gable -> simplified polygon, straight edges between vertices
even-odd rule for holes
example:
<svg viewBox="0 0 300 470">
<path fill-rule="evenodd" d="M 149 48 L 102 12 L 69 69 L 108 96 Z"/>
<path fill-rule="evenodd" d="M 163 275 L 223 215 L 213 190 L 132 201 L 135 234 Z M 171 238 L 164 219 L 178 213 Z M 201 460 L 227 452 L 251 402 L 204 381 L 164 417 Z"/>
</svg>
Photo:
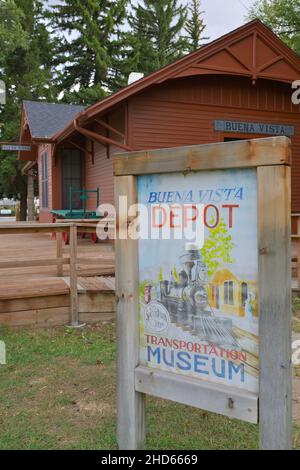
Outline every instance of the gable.
<svg viewBox="0 0 300 470">
<path fill-rule="evenodd" d="M 208 48 L 206 53 L 201 54 L 201 49 L 199 55 L 193 63 L 172 77 L 173 78 L 185 77 L 193 75 L 216 74 L 223 74 L 243 76 L 247 76 L 254 80 L 261 78 L 291 83 L 293 81 L 299 79 L 300 67 L 300 61 L 294 53 L 262 25 L 253 24 L 253 28 L 238 36 L 234 35 L 216 47 Z"/>
<path fill-rule="evenodd" d="M 84 106 L 70 105 L 68 104 L 24 101 L 24 107 L 28 124 L 32 138 L 48 138 L 60 130 L 72 119 L 79 113 L 84 110 Z"/>
</svg>

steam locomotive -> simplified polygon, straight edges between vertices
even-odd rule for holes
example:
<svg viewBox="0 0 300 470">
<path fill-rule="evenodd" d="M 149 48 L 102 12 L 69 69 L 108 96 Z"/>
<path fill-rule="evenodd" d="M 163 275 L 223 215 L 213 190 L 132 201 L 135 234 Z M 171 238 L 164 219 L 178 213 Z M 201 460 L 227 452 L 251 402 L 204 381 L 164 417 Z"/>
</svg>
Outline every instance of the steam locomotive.
<svg viewBox="0 0 300 470">
<path fill-rule="evenodd" d="M 185 268 L 180 271 L 176 281 L 172 272 L 170 280 L 164 280 L 160 282 L 159 295 L 158 301 L 161 302 L 168 311 L 172 322 L 176 324 L 185 330 L 190 331 L 201 340 L 223 347 L 229 347 L 240 348 L 232 328 L 232 320 L 228 318 L 224 317 L 215 316 L 214 312 L 209 303 L 207 290 L 208 278 L 207 269 L 202 256 L 198 247 L 189 243 L 185 249 L 184 253 L 180 256 L 180 264 Z"/>
</svg>

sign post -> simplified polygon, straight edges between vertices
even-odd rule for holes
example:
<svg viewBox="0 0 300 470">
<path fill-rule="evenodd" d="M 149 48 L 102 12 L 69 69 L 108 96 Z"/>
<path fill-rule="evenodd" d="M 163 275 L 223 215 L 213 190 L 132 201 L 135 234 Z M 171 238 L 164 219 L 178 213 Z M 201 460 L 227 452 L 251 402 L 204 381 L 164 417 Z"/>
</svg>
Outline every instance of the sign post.
<svg viewBox="0 0 300 470">
<path fill-rule="evenodd" d="M 150 395 L 189 405 L 253 423 L 260 423 L 260 448 L 265 449 L 291 449 L 291 315 L 290 142 L 285 136 L 264 139 L 121 154 L 114 158 L 115 196 L 117 207 L 116 272 L 118 369 L 118 446 L 123 450 L 143 448 L 145 440 L 145 395 Z M 203 224 L 204 236 L 191 241 L 189 224 L 195 228 L 199 221 Z"/>
</svg>

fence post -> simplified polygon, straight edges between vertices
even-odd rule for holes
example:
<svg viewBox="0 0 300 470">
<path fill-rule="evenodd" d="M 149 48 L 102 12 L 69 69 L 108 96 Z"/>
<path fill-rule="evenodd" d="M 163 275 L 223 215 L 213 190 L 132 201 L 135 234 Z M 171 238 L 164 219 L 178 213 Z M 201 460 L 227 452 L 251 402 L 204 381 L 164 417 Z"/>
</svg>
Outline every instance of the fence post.
<svg viewBox="0 0 300 470">
<path fill-rule="evenodd" d="M 57 266 L 57 276 L 59 277 L 63 277 L 63 257 L 62 238 L 62 232 L 57 232 L 56 235 L 56 246 Z"/>
<path fill-rule="evenodd" d="M 260 439 L 260 447 L 264 450 L 289 450 L 292 446 L 292 400 L 291 393 L 292 389 L 291 370 L 291 252 L 290 248 L 291 230 L 290 203 L 290 167 L 282 166 L 258 167 L 259 235 L 259 300 L 260 308 L 259 329 L 260 343 L 259 347 L 260 363 L 260 389 L 259 393 Z"/>
<path fill-rule="evenodd" d="M 70 235 L 70 293 L 70 304 L 71 322 L 71 326 L 78 326 L 79 322 L 78 303 L 77 278 L 77 225 L 69 225 Z"/>
<path fill-rule="evenodd" d="M 137 203 L 137 180 L 131 176 L 116 177 L 115 186 L 115 199 L 117 208 L 118 234 L 116 241 L 116 286 L 117 308 L 117 348 L 118 352 L 117 363 L 118 386 L 117 391 L 118 426 L 117 432 L 118 436 L 118 446 L 120 450 L 136 450 L 144 447 L 145 439 L 145 395 L 135 390 L 135 369 L 139 363 L 139 334 L 138 301 L 139 297 L 138 288 L 138 242 L 131 239 L 121 239 L 121 234 L 127 233 L 128 225 L 127 212 L 123 213 L 120 207 L 119 196 L 128 195 L 128 206 Z"/>
</svg>

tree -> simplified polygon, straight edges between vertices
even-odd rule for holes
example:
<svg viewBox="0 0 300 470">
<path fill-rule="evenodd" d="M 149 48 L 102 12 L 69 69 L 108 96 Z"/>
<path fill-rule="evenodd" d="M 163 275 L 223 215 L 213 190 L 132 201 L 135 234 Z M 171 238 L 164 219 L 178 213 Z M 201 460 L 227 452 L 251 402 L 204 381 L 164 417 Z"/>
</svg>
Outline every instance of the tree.
<svg viewBox="0 0 300 470">
<path fill-rule="evenodd" d="M 177 0 L 142 0 L 144 1 L 133 7 L 132 13 L 129 18 L 129 22 L 131 29 L 128 39 L 129 50 L 127 60 L 130 63 L 131 71 L 136 71 L 148 74 L 166 65 L 182 56 L 186 50 L 187 46 L 187 42 L 182 35 L 187 16 L 187 8 L 179 4 Z"/>
<path fill-rule="evenodd" d="M 0 53 L 0 71 L 4 64 L 5 59 L 8 55 L 13 53 L 18 47 L 26 47 L 26 42 L 27 36 L 25 31 L 23 30 L 22 25 L 23 11 L 19 8 L 18 8 L 14 0 L 0 0 L 0 42 L 1 46 Z"/>
<path fill-rule="evenodd" d="M 251 19 L 258 18 L 274 31 L 279 37 L 298 53 L 300 54 L 300 0 L 257 0 L 251 9 L 248 18 Z"/>
<path fill-rule="evenodd" d="M 232 236 L 228 234 L 228 230 L 224 219 L 221 219 L 217 227 L 209 230 L 209 237 L 206 238 L 202 249 L 200 250 L 207 268 L 209 277 L 213 275 L 220 265 L 220 263 L 233 263 L 233 260 L 231 256 L 231 253 L 235 245 L 232 241 Z"/>
<path fill-rule="evenodd" d="M 203 13 L 204 13 L 201 9 L 201 0 L 192 0 L 191 4 L 188 8 L 189 14 L 185 26 L 185 30 L 187 34 L 188 46 L 188 51 L 192 52 L 198 49 L 203 43 L 205 41 L 209 40 L 209 38 L 203 36 L 206 26 L 202 17 Z"/>
<path fill-rule="evenodd" d="M 12 141 L 19 140 L 20 114 L 23 99 L 39 100 L 44 99 L 52 100 L 56 94 L 52 84 L 52 67 L 53 45 L 43 20 L 44 10 L 43 2 L 38 0 L 4 0 L 1 4 L 9 14 L 10 21 L 7 23 L 7 16 L 0 15 L 0 32 L 5 35 L 6 41 L 5 50 L 1 49 L 0 58 L 2 79 L 6 84 L 7 97 L 6 104 L 0 108 L 1 140 Z M 0 152 L 0 197 L 7 196 L 21 200 L 21 220 L 26 220 L 26 211 L 27 189 L 26 178 L 22 174 L 23 163 L 17 160 L 17 154 Z M 9 35 L 5 34 L 9 26 Z"/>
<path fill-rule="evenodd" d="M 104 97 L 107 92 L 113 91 L 118 87 L 119 73 L 119 49 L 121 48 L 120 37 L 122 26 L 125 20 L 127 0 L 80 0 L 64 0 L 56 4 L 49 6 L 48 13 L 49 23 L 55 36 L 59 35 L 60 43 L 57 49 L 55 59 L 57 66 L 60 70 L 57 77 L 58 88 L 64 93 L 64 100 L 72 103 L 88 105 Z"/>
</svg>

